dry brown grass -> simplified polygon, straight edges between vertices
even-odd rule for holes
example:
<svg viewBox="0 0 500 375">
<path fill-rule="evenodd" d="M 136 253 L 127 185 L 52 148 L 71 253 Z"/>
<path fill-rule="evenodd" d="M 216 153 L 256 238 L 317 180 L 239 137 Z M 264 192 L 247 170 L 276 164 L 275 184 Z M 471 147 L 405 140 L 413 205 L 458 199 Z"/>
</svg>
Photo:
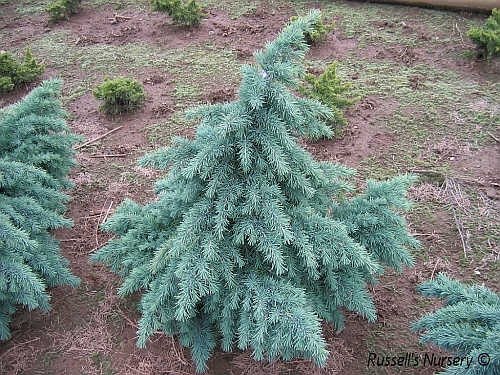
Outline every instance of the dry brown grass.
<svg viewBox="0 0 500 375">
<path fill-rule="evenodd" d="M 87 297 L 89 301 L 88 317 L 75 328 L 62 333 L 56 332 L 49 333 L 53 338 L 55 347 L 61 352 L 74 358 L 81 358 L 95 353 L 105 354 L 109 353 L 113 347 L 113 334 L 110 329 L 109 323 L 109 319 L 119 305 L 120 299 L 109 284 L 103 291 L 99 292 L 87 291 Z M 92 301 L 100 299 L 95 305 L 92 305 Z M 101 292 L 103 296 L 101 299 Z"/>
<path fill-rule="evenodd" d="M 441 195 L 441 188 L 431 183 L 423 182 L 425 183 L 416 184 L 411 186 L 408 191 L 408 197 L 411 201 L 418 202 L 439 202 Z"/>
<path fill-rule="evenodd" d="M 42 350 L 35 345 L 40 339 L 40 337 L 36 337 L 36 338 L 28 340 L 12 346 L 0 355 L 0 373 L 3 375 L 17 375 L 29 369 Z"/>
</svg>

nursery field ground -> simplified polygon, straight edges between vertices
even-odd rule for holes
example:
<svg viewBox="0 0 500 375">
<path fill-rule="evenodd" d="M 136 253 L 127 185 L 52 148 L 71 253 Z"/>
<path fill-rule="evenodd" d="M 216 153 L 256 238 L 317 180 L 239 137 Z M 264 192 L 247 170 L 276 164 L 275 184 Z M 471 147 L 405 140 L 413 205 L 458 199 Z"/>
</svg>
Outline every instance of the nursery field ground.
<svg viewBox="0 0 500 375">
<path fill-rule="evenodd" d="M 306 64 L 311 72 L 320 73 L 333 61 L 339 60 L 338 75 L 352 83 L 352 95 L 362 98 L 345 113 L 349 124 L 336 139 L 302 143 L 317 159 L 343 163 L 358 169 L 356 182 L 361 189 L 367 178 L 383 179 L 402 173 L 412 173 L 421 177 L 409 192 L 416 206 L 408 215 L 409 228 L 421 242 L 421 249 L 415 252 L 416 266 L 399 274 L 388 272 L 370 290 L 377 308 L 378 320 L 372 324 L 346 311 L 346 328 L 338 334 L 328 324 L 323 328 L 332 353 L 326 368 L 316 370 L 308 360 L 269 364 L 253 362 L 249 352 L 224 353 L 218 350 L 210 361 L 208 374 L 335 374 L 352 375 L 375 374 L 434 374 L 439 366 L 387 367 L 368 366 L 369 353 L 393 357 L 409 353 L 447 355 L 435 348 L 418 344 L 418 335 L 409 330 L 411 323 L 440 306 L 439 302 L 421 297 L 414 288 L 442 271 L 462 281 L 483 284 L 500 292 L 500 94 L 500 62 L 477 59 L 465 32 L 471 27 L 482 25 L 488 15 L 336 0 L 307 2 L 297 0 L 249 1 L 201 0 L 206 16 L 200 28 L 191 29 L 175 26 L 166 15 L 151 12 L 148 0 L 82 0 L 83 10 L 61 24 L 51 25 L 43 9 L 50 1 L 0 0 L 0 49 L 22 55 L 27 46 L 46 66 L 42 79 L 61 77 L 64 81 L 63 97 L 70 127 L 89 141 L 117 130 L 77 150 L 78 167 L 70 173 L 75 186 L 67 214 L 74 222 L 73 228 L 54 232 L 74 273 L 82 279 L 79 288 L 60 287 L 52 290 L 52 309 L 49 313 L 20 311 L 13 317 L 12 339 L 0 345 L 0 374 L 195 374 L 188 352 L 174 339 L 157 333 L 145 349 L 137 349 L 135 339 L 138 317 L 136 306 L 139 296 L 122 300 L 115 294 L 121 280 L 102 265 L 90 264 L 87 257 L 110 240 L 98 227 L 126 197 L 145 203 L 153 198 L 153 183 L 159 176 L 157 171 L 137 167 L 136 158 L 167 143 L 173 135 L 193 136 L 196 125 L 183 119 L 183 111 L 193 105 L 234 100 L 239 81 L 239 66 L 252 62 L 252 52 L 276 36 L 291 17 L 313 8 L 323 9 L 325 21 L 335 21 L 336 29 L 308 52 Z M 91 93 L 104 77 L 129 76 L 143 82 L 149 100 L 137 113 L 109 117 L 98 112 L 99 103 Z M 40 82 L 0 97 L 2 107 L 21 99 Z"/>
</svg>

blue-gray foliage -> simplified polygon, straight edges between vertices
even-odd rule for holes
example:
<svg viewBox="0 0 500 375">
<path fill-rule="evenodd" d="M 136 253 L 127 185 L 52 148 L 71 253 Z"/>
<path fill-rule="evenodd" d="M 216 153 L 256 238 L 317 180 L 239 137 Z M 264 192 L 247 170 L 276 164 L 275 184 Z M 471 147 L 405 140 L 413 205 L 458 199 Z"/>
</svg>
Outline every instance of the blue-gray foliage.
<svg viewBox="0 0 500 375">
<path fill-rule="evenodd" d="M 67 178 L 70 169 L 74 164 L 72 145 L 81 138 L 71 133 L 65 122 L 66 114 L 63 110 L 60 100 L 62 81 L 52 80 L 43 83 L 40 87 L 35 89 L 21 101 L 0 111 L 0 340 L 7 340 L 10 336 L 9 324 L 12 315 L 21 304 L 31 310 L 37 308 L 48 310 L 50 297 L 46 288 L 64 284 L 77 285 L 79 280 L 70 272 L 67 260 L 61 255 L 58 241 L 49 233 L 51 229 L 71 226 L 71 221 L 63 217 L 65 206 L 70 198 L 61 191 L 71 186 Z"/>
<path fill-rule="evenodd" d="M 500 375 L 500 296 L 484 286 L 467 286 L 440 273 L 435 280 L 428 281 L 419 285 L 418 289 L 423 295 L 439 298 L 445 300 L 445 306 L 432 313 L 428 313 L 412 325 L 413 330 L 422 333 L 420 339 L 421 343 L 431 343 L 449 351 L 455 352 L 457 356 L 470 358 L 471 364 L 452 365 L 448 367 L 440 374 L 453 375 Z"/>
<path fill-rule="evenodd" d="M 318 138 L 334 135 L 323 119 L 333 116 L 328 108 L 317 101 L 296 96 L 289 89 L 297 87 L 306 72 L 301 63 L 308 49 L 303 33 L 310 31 L 321 15 L 317 10 L 286 26 L 276 39 L 254 54 L 256 64 L 241 67 L 242 80 L 237 100 L 231 103 L 200 106 L 187 112 L 188 118 L 200 121 L 195 140 L 175 138 L 170 146 L 151 153 L 141 159 L 141 165 L 166 170 L 167 174 L 156 183 L 157 200 L 143 206 L 130 200 L 124 201 L 102 228 L 116 237 L 92 256 L 92 260 L 106 263 L 125 280 L 118 292 L 122 297 L 142 290 L 138 345 L 142 347 L 157 329 L 178 336 L 183 345 L 190 347 L 198 371 L 206 370 L 207 362 L 218 341 L 224 351 L 252 348 L 255 359 L 290 359 L 300 356 L 312 358 L 317 365 L 324 365 L 328 355 L 321 327 L 321 321 L 332 322 L 339 330 L 343 325 L 342 309 L 347 308 L 371 320 L 376 319 L 375 309 L 365 286 L 387 265 L 399 269 L 414 262 L 407 249 L 419 243 L 408 234 L 405 221 L 398 212 L 410 208 L 404 194 L 414 178 L 405 175 L 381 183 L 370 181 L 365 194 L 355 195 L 355 188 L 350 182 L 356 172 L 346 166 L 317 161 L 297 143 L 299 136 Z"/>
</svg>

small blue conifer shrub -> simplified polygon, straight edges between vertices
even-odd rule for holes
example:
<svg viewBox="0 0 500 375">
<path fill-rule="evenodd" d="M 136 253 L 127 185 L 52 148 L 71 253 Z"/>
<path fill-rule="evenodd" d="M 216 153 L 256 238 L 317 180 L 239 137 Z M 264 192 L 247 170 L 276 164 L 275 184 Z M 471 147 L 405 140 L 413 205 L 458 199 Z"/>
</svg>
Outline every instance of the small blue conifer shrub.
<svg viewBox="0 0 500 375">
<path fill-rule="evenodd" d="M 71 221 L 63 217 L 65 205 L 70 198 L 61 191 L 71 186 L 67 178 L 70 168 L 75 165 L 72 145 L 82 138 L 70 132 L 65 120 L 66 115 L 60 101 L 62 82 L 58 80 L 44 81 L 41 86 L 35 89 L 20 102 L 0 110 L 0 340 L 7 340 L 11 335 L 9 328 L 12 315 L 21 304 L 31 310 L 37 308 L 48 310 L 50 297 L 46 288 L 65 284 L 77 285 L 79 281 L 70 271 L 67 260 L 61 255 L 57 240 L 49 233 L 51 229 L 71 226 Z"/>
<path fill-rule="evenodd" d="M 254 54 L 256 64 L 241 67 L 242 80 L 237 100 L 229 103 L 199 106 L 187 112 L 188 118 L 200 121 L 195 140 L 174 138 L 170 146 L 151 153 L 141 159 L 141 165 L 166 170 L 167 174 L 156 183 L 157 200 L 143 206 L 130 200 L 125 200 L 102 227 L 116 237 L 92 256 L 93 261 L 103 262 L 125 279 L 118 292 L 122 297 L 141 290 L 138 344 L 142 348 L 157 329 L 179 337 L 181 343 L 190 348 L 198 371 L 204 371 L 217 342 L 224 351 L 252 348 L 256 360 L 292 359 L 299 356 L 310 358 L 318 365 L 324 365 L 328 354 L 321 326 L 321 321 L 332 322 L 339 330 L 344 326 L 342 309 L 352 310 L 373 321 L 377 315 L 366 287 L 386 265 L 398 269 L 414 263 L 408 249 L 419 245 L 408 233 L 405 221 L 398 212 L 410 208 L 404 194 L 414 178 L 404 175 L 385 182 L 368 181 L 364 194 L 356 195 L 350 182 L 355 172 L 346 166 L 317 161 L 297 143 L 299 136 L 318 137 L 333 135 L 333 131 L 322 119 L 334 116 L 330 109 L 316 100 L 295 96 L 290 89 L 298 87 L 306 72 L 301 63 L 308 48 L 303 34 L 312 30 L 320 15 L 320 11 L 314 11 L 286 26 L 276 39 Z"/>
<path fill-rule="evenodd" d="M 459 357 L 465 357 L 470 361 L 464 361 L 460 364 L 447 367 L 441 374 L 445 375 L 500 375 L 500 296 L 484 286 L 468 286 L 447 277 L 444 273 L 439 273 L 435 280 L 428 281 L 419 285 L 418 290 L 425 296 L 436 297 L 445 300 L 445 306 L 432 313 L 427 314 L 412 325 L 413 331 L 421 332 L 420 343 L 431 343 L 445 350 L 453 352 Z"/>
</svg>

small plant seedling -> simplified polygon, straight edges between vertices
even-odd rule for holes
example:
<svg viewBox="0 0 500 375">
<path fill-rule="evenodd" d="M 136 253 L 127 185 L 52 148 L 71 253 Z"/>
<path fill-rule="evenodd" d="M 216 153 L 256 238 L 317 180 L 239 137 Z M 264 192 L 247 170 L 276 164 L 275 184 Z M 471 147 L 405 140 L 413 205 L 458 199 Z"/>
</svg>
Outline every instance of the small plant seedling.
<svg viewBox="0 0 500 375">
<path fill-rule="evenodd" d="M 100 111 L 114 115 L 125 112 L 129 112 L 138 109 L 144 102 L 146 97 L 145 92 L 141 84 L 136 80 L 125 77 L 118 77 L 114 79 L 105 78 L 102 84 L 97 87 L 93 94 L 98 99 L 103 100 L 103 104 L 99 108 Z"/>
<path fill-rule="evenodd" d="M 482 28 L 472 28 L 466 33 L 476 44 L 480 51 L 479 55 L 482 56 L 486 55 L 487 58 L 490 59 L 496 56 L 500 55 L 500 9 L 493 9 L 492 14 L 488 19 Z"/>
<path fill-rule="evenodd" d="M 195 0 L 189 0 L 184 5 L 182 0 L 151 0 L 152 9 L 155 11 L 166 12 L 170 16 L 171 16 L 174 22 L 180 24 L 191 27 L 199 26 L 204 15 L 201 10 L 201 7 L 197 4 Z"/>
<path fill-rule="evenodd" d="M 16 60 L 9 52 L 0 52 L 0 94 L 10 91 L 21 84 L 34 81 L 37 77 L 43 73 L 44 69 L 43 64 L 38 64 L 30 49 L 28 47 L 25 54 L 24 61 L 21 63 Z"/>
<path fill-rule="evenodd" d="M 344 110 L 358 101 L 360 97 L 349 98 L 345 95 L 350 91 L 351 84 L 342 80 L 337 74 L 337 69 L 339 62 L 335 61 L 327 67 L 325 71 L 317 77 L 310 73 L 305 76 L 305 83 L 299 87 L 299 91 L 305 96 L 319 101 L 329 107 L 333 114 L 332 118 L 326 121 L 336 133 L 340 133 L 340 127 L 347 126 L 347 121 L 343 114 Z"/>
<path fill-rule="evenodd" d="M 81 0 L 60 0 L 50 4 L 45 10 L 46 12 L 50 14 L 50 22 L 55 23 L 68 19 L 72 15 L 78 13 L 80 10 L 80 6 Z"/>
</svg>

